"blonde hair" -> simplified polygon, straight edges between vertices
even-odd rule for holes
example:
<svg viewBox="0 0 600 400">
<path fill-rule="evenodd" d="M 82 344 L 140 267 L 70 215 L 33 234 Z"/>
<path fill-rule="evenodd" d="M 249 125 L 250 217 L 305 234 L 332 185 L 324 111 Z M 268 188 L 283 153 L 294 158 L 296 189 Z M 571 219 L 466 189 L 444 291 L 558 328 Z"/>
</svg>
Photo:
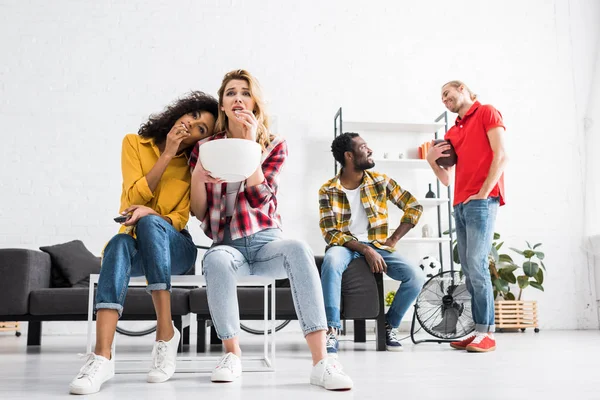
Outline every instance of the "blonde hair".
<svg viewBox="0 0 600 400">
<path fill-rule="evenodd" d="M 449 82 L 448 82 L 442 86 L 442 90 L 445 86 L 451 85 L 450 86 L 457 88 L 457 89 L 462 86 L 469 93 L 471 101 L 475 101 L 477 99 L 477 95 L 467 87 L 467 86 L 464 82 L 457 80 L 453 80 Z"/>
<path fill-rule="evenodd" d="M 221 132 L 226 130 L 228 125 L 228 118 L 226 114 L 221 108 L 223 105 L 223 97 L 225 89 L 228 83 L 233 80 L 242 80 L 248 83 L 251 96 L 255 103 L 254 114 L 258 122 L 257 135 L 256 141 L 264 150 L 270 145 L 271 141 L 269 126 L 269 118 L 266 112 L 266 108 L 261 89 L 257 80 L 247 70 L 239 69 L 226 73 L 224 77 L 220 88 L 218 91 L 218 101 L 219 105 L 218 116 L 215 126 L 215 132 Z"/>
</svg>

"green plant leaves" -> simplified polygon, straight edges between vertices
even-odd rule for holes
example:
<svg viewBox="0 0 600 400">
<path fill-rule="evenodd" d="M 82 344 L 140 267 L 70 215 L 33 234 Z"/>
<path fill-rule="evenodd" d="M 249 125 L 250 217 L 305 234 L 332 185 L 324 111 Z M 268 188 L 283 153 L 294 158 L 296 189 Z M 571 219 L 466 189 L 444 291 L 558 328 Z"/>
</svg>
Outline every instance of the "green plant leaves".
<svg viewBox="0 0 600 400">
<path fill-rule="evenodd" d="M 453 259 L 454 263 L 459 264 L 460 264 L 460 261 L 458 249 L 458 245 L 455 245 L 453 248 Z"/>
<path fill-rule="evenodd" d="M 544 278 L 543 270 L 540 268 L 536 274 L 534 278 L 535 278 L 536 282 L 540 284 L 543 284 Z"/>
<path fill-rule="evenodd" d="M 518 249 L 510 247 L 510 251 L 511 250 L 521 255 L 524 255 L 524 252 Z"/>
<path fill-rule="evenodd" d="M 515 300 L 515 297 L 513 293 L 512 292 L 508 292 L 503 296 L 505 300 Z"/>
<path fill-rule="evenodd" d="M 542 245 L 542 243 L 538 243 L 534 245 L 533 248 L 534 249 L 535 249 L 540 246 Z"/>
<path fill-rule="evenodd" d="M 517 276 L 518 285 L 520 289 L 525 289 L 530 284 L 528 276 L 519 276 L 518 278 Z"/>
<path fill-rule="evenodd" d="M 509 269 L 503 268 L 498 271 L 500 278 L 501 278 L 510 283 L 515 284 L 516 284 L 517 281 L 515 276 L 512 271 L 507 270 Z"/>
<path fill-rule="evenodd" d="M 523 264 L 523 270 L 526 276 L 530 277 L 534 277 L 537 273 L 539 269 L 539 265 L 537 263 L 529 261 L 525 261 Z"/>
<path fill-rule="evenodd" d="M 499 233 L 495 232 L 494 233 L 493 240 L 499 240 L 500 238 L 501 237 Z"/>
<path fill-rule="evenodd" d="M 495 263 L 498 263 L 499 257 L 499 255 L 497 249 L 493 246 L 492 245 L 490 252 L 493 259 Z"/>
<path fill-rule="evenodd" d="M 517 265 L 511 264 L 509 265 L 503 266 L 503 267 L 499 269 L 499 271 L 503 271 L 512 272 L 518 269 L 519 267 Z"/>
<path fill-rule="evenodd" d="M 529 258 L 533 258 L 531 257 L 535 256 L 535 252 L 532 250 L 525 250 L 523 253 L 524 257 Z"/>
<path fill-rule="evenodd" d="M 529 249 L 532 249 L 532 246 L 531 245 L 527 240 L 526 243 Z"/>
<path fill-rule="evenodd" d="M 545 254 L 544 253 L 540 251 L 536 251 L 535 254 L 539 260 L 543 260 L 545 256 Z"/>
<path fill-rule="evenodd" d="M 512 258 L 507 254 L 500 254 L 499 257 L 499 262 L 502 263 L 510 264 L 514 264 L 514 262 Z"/>
<path fill-rule="evenodd" d="M 542 285 L 536 282 L 530 282 L 530 285 L 535 288 L 539 290 L 544 291 L 544 289 Z"/>
<path fill-rule="evenodd" d="M 509 287 L 508 282 L 501 278 L 497 279 L 493 282 L 493 283 L 497 290 L 502 294 L 503 294 L 509 291 Z"/>
</svg>

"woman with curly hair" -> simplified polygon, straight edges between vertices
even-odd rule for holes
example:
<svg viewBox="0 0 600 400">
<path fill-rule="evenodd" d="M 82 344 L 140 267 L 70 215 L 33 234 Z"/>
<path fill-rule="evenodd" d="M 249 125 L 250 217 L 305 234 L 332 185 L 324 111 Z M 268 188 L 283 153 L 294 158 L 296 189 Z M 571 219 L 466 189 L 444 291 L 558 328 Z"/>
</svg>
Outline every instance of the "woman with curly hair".
<svg viewBox="0 0 600 400">
<path fill-rule="evenodd" d="M 218 110 L 217 102 L 213 97 L 202 92 L 195 91 L 171 104 L 162 113 L 153 115 L 140 128 L 138 134 L 129 134 L 124 137 L 122 148 L 122 166 L 123 182 L 120 209 L 121 214 L 127 218 L 117 234 L 108 243 L 104 250 L 95 303 L 97 315 L 95 352 L 88 355 L 87 361 L 70 385 L 70 392 L 74 394 L 88 394 L 98 392 L 102 384 L 114 376 L 114 360 L 111 355 L 111 348 L 118 320 L 122 313 L 130 276 L 145 276 L 148 282 L 146 291 L 151 294 L 157 318 L 156 339 L 152 353 L 153 359 L 147 382 L 164 382 L 172 376 L 175 370 L 175 359 L 181 333 L 172 325 L 170 292 L 171 288 L 170 276 L 186 274 L 195 264 L 197 251 L 190 235 L 185 228 L 189 218 L 191 177 L 188 165 L 190 150 L 199 140 L 212 135 Z"/>
<path fill-rule="evenodd" d="M 352 389 L 353 382 L 343 371 L 339 361 L 327 357 L 325 334 L 327 327 L 323 297 L 318 271 L 310 248 L 301 241 L 283 239 L 280 217 L 277 208 L 277 194 L 280 171 L 287 157 L 287 143 L 283 138 L 271 134 L 258 81 L 245 70 L 235 70 L 226 74 L 219 90 L 219 114 L 214 135 L 209 140 L 245 139 L 259 143 L 262 148 L 262 163 L 246 181 L 222 183 L 216 181 L 203 167 L 198 157 L 200 142 L 194 147 L 189 164 L 193 168 L 192 177 L 191 208 L 195 216 L 199 219 L 206 234 L 213 239 L 213 246 L 206 253 L 203 262 L 209 308 L 214 326 L 225 348 L 225 353 L 212 373 L 211 380 L 215 382 L 230 382 L 241 376 L 242 370 L 239 336 L 240 325 L 236 283 L 237 276 L 250 275 L 267 276 L 279 279 L 289 278 L 295 307 L 304 336 L 312 355 L 312 367 L 310 383 L 334 390 Z"/>
</svg>

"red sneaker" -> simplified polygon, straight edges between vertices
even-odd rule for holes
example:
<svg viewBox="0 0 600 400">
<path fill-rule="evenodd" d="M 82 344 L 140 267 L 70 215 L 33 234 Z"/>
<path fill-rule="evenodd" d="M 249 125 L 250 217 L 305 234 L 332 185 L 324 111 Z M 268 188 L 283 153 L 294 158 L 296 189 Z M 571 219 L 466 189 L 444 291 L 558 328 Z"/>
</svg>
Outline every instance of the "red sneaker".
<svg viewBox="0 0 600 400">
<path fill-rule="evenodd" d="M 496 350 L 496 344 L 495 339 L 491 338 L 488 334 L 478 333 L 475 338 L 470 344 L 465 347 L 468 352 L 488 352 Z"/>
<path fill-rule="evenodd" d="M 474 335 L 473 335 L 469 337 L 460 341 L 455 341 L 450 343 L 450 346 L 455 349 L 460 350 L 465 350 L 468 345 L 474 340 L 476 336 Z"/>
</svg>

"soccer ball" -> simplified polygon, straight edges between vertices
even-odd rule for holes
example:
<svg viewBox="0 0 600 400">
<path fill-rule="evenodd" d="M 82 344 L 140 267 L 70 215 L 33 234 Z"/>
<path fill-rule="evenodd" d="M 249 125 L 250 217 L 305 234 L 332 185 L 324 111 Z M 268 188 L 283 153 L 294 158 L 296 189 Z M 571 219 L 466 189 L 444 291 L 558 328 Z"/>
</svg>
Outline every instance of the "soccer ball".
<svg viewBox="0 0 600 400">
<path fill-rule="evenodd" d="M 428 278 L 430 278 L 438 274 L 441 268 L 440 263 L 436 257 L 430 256 L 426 256 L 421 259 L 419 266 L 424 272 Z"/>
</svg>

